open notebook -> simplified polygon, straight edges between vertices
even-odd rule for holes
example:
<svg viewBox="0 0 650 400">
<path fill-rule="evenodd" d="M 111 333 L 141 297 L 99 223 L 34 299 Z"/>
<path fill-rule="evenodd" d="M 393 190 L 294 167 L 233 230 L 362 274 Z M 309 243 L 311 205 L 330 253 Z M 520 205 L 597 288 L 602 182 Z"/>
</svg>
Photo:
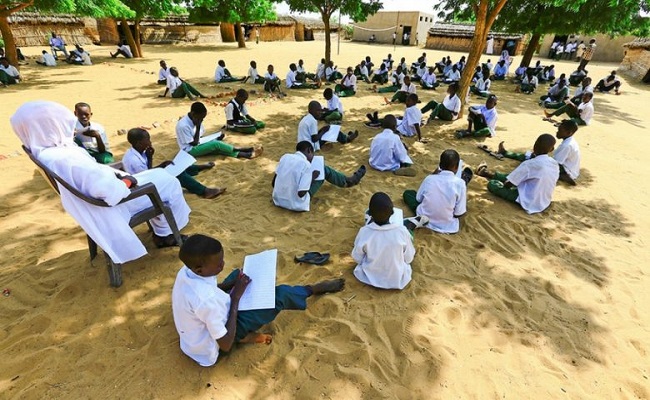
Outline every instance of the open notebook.
<svg viewBox="0 0 650 400">
<path fill-rule="evenodd" d="M 277 249 L 273 249 L 246 256 L 244 260 L 243 273 L 250 277 L 251 281 L 240 300 L 238 310 L 240 311 L 266 309 L 275 308 L 275 291 L 276 277 L 277 257 L 278 253 Z"/>
</svg>

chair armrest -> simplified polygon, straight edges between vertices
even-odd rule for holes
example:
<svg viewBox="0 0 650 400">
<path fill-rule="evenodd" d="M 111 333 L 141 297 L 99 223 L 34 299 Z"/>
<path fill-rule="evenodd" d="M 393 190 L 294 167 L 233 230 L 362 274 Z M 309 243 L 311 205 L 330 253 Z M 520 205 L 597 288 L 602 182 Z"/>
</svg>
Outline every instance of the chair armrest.
<svg viewBox="0 0 650 400">
<path fill-rule="evenodd" d="M 136 198 L 144 196 L 149 196 L 153 194 L 158 194 L 156 187 L 153 183 L 147 183 L 142 185 L 138 185 L 131 189 L 131 193 L 126 197 L 121 200 L 119 204 L 121 204 Z"/>
</svg>

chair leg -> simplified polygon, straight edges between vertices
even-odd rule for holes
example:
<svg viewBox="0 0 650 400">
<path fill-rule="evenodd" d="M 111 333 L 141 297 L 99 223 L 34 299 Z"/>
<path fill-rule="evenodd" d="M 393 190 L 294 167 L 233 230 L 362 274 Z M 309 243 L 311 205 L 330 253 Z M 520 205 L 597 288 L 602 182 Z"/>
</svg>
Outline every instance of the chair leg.
<svg viewBox="0 0 650 400">
<path fill-rule="evenodd" d="M 97 245 L 90 236 L 87 235 L 87 239 L 90 256 L 90 261 L 92 262 L 96 256 L 97 254 Z"/>
<path fill-rule="evenodd" d="M 114 287 L 120 287 L 122 284 L 122 264 L 114 263 L 110 257 L 105 253 L 110 285 Z"/>
<path fill-rule="evenodd" d="M 178 229 L 177 225 L 170 208 L 166 206 L 162 207 L 163 215 L 164 215 L 168 223 L 178 245 L 181 246 L 183 243 L 181 235 Z"/>
</svg>

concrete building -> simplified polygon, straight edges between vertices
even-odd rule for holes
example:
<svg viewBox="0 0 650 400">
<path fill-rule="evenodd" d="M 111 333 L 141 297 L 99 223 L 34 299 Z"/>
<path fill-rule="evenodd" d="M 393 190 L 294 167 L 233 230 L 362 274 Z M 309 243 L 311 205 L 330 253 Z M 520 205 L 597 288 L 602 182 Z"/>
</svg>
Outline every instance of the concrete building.
<svg viewBox="0 0 650 400">
<path fill-rule="evenodd" d="M 434 23 L 434 15 L 416 11 L 381 11 L 369 17 L 365 22 L 353 23 L 354 29 L 352 40 L 359 41 L 368 42 L 373 34 L 376 43 L 393 44 L 393 32 L 396 36 L 396 44 L 403 45 L 414 45 L 424 44 L 427 37 L 427 33 Z"/>
<path fill-rule="evenodd" d="M 566 43 L 567 41 L 580 43 L 582 40 L 587 45 L 592 38 L 596 39 L 596 43 L 597 47 L 593 56 L 592 61 L 610 62 L 621 62 L 625 54 L 624 44 L 634 41 L 637 38 L 633 36 L 619 36 L 613 38 L 606 34 L 584 35 L 557 35 L 549 34 L 544 36 L 539 48 L 539 57 L 543 58 L 548 55 L 552 43 L 556 40 Z"/>
</svg>

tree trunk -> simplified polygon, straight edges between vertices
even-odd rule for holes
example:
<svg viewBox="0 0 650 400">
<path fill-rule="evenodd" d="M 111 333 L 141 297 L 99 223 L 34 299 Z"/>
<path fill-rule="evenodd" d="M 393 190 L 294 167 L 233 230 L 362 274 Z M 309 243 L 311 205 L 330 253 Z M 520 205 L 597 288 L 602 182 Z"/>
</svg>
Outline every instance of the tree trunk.
<svg viewBox="0 0 650 400">
<path fill-rule="evenodd" d="M 521 65 L 529 67 L 540 40 L 542 34 L 534 33 L 531 37 L 526 50 L 521 61 Z"/>
<path fill-rule="evenodd" d="M 137 46 L 128 24 L 127 20 L 124 17 L 121 21 L 122 29 L 126 37 L 127 43 L 130 47 L 132 51 L 134 58 L 138 58 L 140 57 L 138 53 L 137 52 Z"/>
<path fill-rule="evenodd" d="M 143 57 L 143 54 L 141 44 L 141 37 L 140 22 L 141 22 L 139 18 L 134 19 L 134 29 L 135 35 L 134 39 L 136 47 L 137 55 L 138 53 L 137 57 Z"/>
<path fill-rule="evenodd" d="M 331 57 L 331 37 L 330 16 L 326 14 L 322 13 L 322 19 L 324 23 L 325 37 L 325 54 L 326 66 L 329 61 L 330 61 Z"/>
<path fill-rule="evenodd" d="M 11 65 L 16 66 L 14 67 L 19 68 L 17 56 L 15 39 L 8 22 L 8 18 L 9 14 L 0 13 L 0 32 L 4 41 L 5 45 L 5 55 Z"/>
<path fill-rule="evenodd" d="M 461 100 L 462 106 L 459 114 L 459 118 L 462 117 L 464 108 L 466 101 L 469 88 L 475 69 L 479 62 L 485 45 L 489 28 L 487 25 L 487 2 L 482 1 L 476 12 L 475 30 L 466 64 L 463 70 L 459 84 L 459 90 L 457 94 Z"/>
<path fill-rule="evenodd" d="M 245 38 L 245 34 L 242 31 L 242 27 L 240 22 L 236 22 L 235 25 L 235 35 L 237 39 L 238 43 L 238 48 L 246 48 Z"/>
</svg>

